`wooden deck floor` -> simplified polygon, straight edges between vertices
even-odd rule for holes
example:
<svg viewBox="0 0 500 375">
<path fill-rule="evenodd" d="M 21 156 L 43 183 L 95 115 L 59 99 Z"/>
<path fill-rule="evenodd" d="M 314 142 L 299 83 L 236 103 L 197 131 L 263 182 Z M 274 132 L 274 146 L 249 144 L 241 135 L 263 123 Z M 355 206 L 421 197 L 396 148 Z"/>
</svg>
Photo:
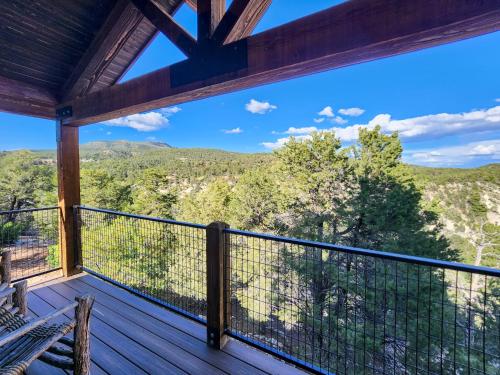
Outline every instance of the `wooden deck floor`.
<svg viewBox="0 0 500 375">
<path fill-rule="evenodd" d="M 87 274 L 83 274 L 77 277 L 66 279 L 62 278 L 30 288 L 29 295 L 29 307 L 32 314 L 43 315 L 74 300 L 75 296 L 88 293 L 94 295 L 96 299 L 91 320 L 91 338 L 92 374 L 243 374 L 304 374 L 304 372 L 244 344 L 232 339 L 221 352 L 214 350 L 205 345 L 205 328 L 199 324 L 151 303 L 124 290 Z M 64 374 L 64 371 L 55 369 L 37 361 L 28 369 L 28 374 Z M 69 319 L 68 315 L 60 319 Z"/>
</svg>

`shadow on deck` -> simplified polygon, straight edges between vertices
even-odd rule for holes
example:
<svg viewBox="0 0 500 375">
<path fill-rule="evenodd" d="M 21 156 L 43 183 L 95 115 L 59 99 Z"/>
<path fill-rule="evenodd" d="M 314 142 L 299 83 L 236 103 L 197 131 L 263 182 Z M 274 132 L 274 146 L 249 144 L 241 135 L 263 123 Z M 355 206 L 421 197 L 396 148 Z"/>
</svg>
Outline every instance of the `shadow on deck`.
<svg viewBox="0 0 500 375">
<path fill-rule="evenodd" d="M 304 372 L 278 360 L 273 357 L 235 340 L 231 340 L 222 351 L 211 349 L 205 343 L 206 330 L 204 326 L 138 297 L 120 288 L 87 274 L 82 274 L 72 278 L 60 278 L 30 288 L 28 302 L 32 315 L 44 315 L 74 300 L 75 296 L 90 293 L 96 297 L 91 323 L 91 340 L 92 374 L 256 374 L 304 374 Z M 62 370 L 54 369 L 38 361 L 28 369 L 28 374 L 65 374 Z"/>
</svg>

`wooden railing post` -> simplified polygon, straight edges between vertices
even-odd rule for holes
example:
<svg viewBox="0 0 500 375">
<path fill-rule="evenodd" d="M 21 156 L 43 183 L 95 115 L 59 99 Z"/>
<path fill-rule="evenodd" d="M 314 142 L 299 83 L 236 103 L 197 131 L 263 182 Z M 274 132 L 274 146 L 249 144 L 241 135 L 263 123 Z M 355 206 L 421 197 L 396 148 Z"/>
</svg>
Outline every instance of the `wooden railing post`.
<svg viewBox="0 0 500 375">
<path fill-rule="evenodd" d="M 228 224 L 221 222 L 215 222 L 208 225 L 206 235 L 207 282 L 207 342 L 209 346 L 220 350 L 227 342 L 227 337 L 225 334 L 225 329 L 227 324 L 226 317 L 226 297 L 225 278 L 228 253 L 228 243 L 224 229 L 229 228 Z"/>
<path fill-rule="evenodd" d="M 76 228 L 73 213 L 73 205 L 80 205 L 80 187 L 79 152 L 79 131 L 78 127 L 62 125 L 62 120 L 56 120 L 57 156 L 58 186 L 59 205 L 60 209 L 59 232 L 59 240 L 61 255 L 61 263 L 64 275 L 69 276 L 79 272 L 79 270 L 76 266 L 76 260 L 79 258 L 77 254 L 78 249 L 75 242 Z"/>
</svg>

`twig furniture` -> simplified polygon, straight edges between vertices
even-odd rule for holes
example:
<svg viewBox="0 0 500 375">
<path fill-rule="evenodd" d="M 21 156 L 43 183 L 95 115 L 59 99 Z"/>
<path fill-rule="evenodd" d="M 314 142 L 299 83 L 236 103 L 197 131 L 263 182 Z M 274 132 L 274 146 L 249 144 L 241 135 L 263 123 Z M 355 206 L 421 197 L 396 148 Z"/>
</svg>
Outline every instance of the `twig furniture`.
<svg viewBox="0 0 500 375">
<path fill-rule="evenodd" d="M 90 296 L 77 297 L 76 302 L 45 316 L 34 320 L 26 317 L 27 309 L 26 296 L 27 284 L 25 280 L 17 283 L 10 287 L 11 252 L 7 251 L 2 253 L 0 267 L 1 282 L 0 287 L 0 374 L 11 375 L 23 374 L 30 364 L 37 359 L 59 368 L 73 370 L 75 375 L 86 375 L 90 373 L 89 331 L 89 318 L 94 299 Z M 68 322 L 52 325 L 49 321 L 69 311 L 75 307 L 75 318 Z M 74 332 L 73 340 L 65 336 L 73 330 Z"/>
</svg>

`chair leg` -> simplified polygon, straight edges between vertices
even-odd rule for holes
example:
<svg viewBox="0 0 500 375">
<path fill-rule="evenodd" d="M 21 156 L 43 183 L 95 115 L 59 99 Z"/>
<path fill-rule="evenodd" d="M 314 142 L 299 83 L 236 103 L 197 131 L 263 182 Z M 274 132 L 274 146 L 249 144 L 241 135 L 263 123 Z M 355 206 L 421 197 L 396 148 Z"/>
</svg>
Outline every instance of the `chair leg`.
<svg viewBox="0 0 500 375">
<path fill-rule="evenodd" d="M 26 299 L 27 291 L 27 284 L 28 286 L 27 280 L 23 280 L 14 284 L 13 287 L 15 288 L 15 292 L 13 296 L 13 302 L 14 306 L 18 308 L 18 313 L 24 317 L 25 316 L 26 316 L 28 310 L 27 305 L 27 297 Z"/>
<path fill-rule="evenodd" d="M 75 313 L 76 321 L 76 326 L 74 332 L 74 375 L 90 375 L 90 337 L 89 322 L 92 306 L 94 302 L 94 297 L 87 295 L 75 298 L 78 303 Z"/>
</svg>

